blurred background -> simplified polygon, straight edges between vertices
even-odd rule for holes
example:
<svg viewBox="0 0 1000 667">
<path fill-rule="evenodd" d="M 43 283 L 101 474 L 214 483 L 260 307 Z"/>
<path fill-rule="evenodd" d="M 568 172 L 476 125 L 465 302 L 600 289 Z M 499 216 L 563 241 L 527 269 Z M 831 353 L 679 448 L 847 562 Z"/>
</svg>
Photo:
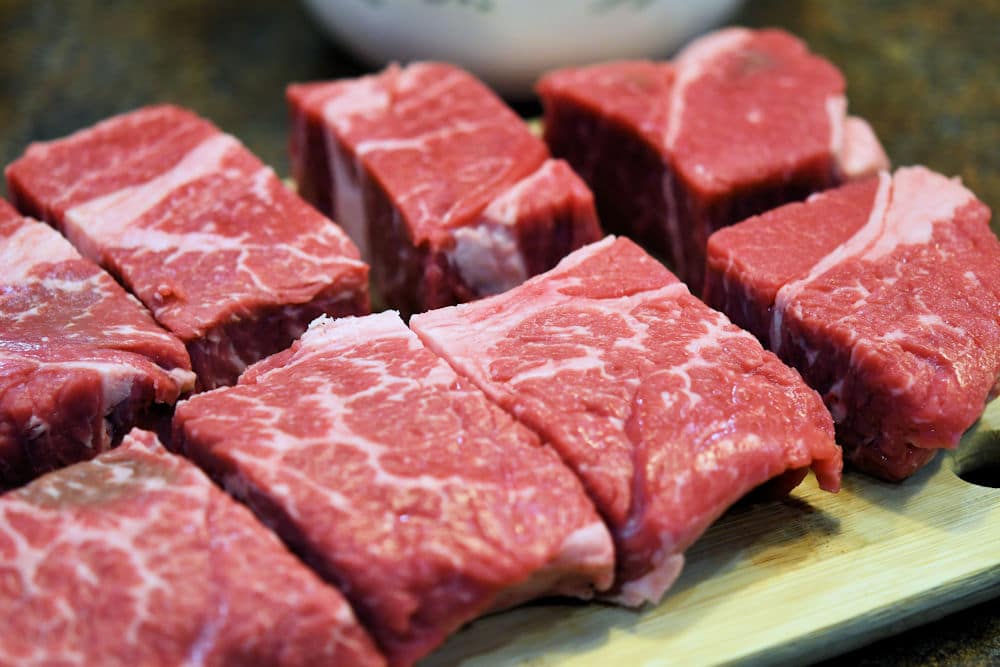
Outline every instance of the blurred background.
<svg viewBox="0 0 1000 667">
<path fill-rule="evenodd" d="M 118 112 L 165 100 L 193 108 L 239 138 L 281 174 L 287 175 L 285 87 L 288 82 L 357 76 L 372 67 L 333 42 L 304 4 L 287 0 L 0 0 L 0 163 L 9 164 L 31 141 L 59 137 Z M 922 163 L 947 174 L 957 175 L 995 211 L 1000 210 L 1000 0 L 871 0 L 866 2 L 748 0 L 722 20 L 753 27 L 778 26 L 795 33 L 842 69 L 847 79 L 850 111 L 870 120 L 895 165 Z M 540 14 L 526 28 L 494 40 L 490 52 L 482 35 L 459 24 L 404 24 L 402 32 L 369 35 L 354 27 L 341 37 L 365 47 L 368 58 L 414 46 L 416 38 L 433 38 L 446 55 L 456 34 L 478 48 L 478 69 L 517 63 L 518 72 L 493 74 L 524 116 L 538 115 L 540 109 L 522 89 L 530 40 L 561 56 L 583 43 L 605 58 L 641 46 L 668 57 L 680 28 L 654 13 L 659 0 L 580 0 L 576 4 L 595 16 L 597 28 L 565 42 L 579 26 L 556 15 L 556 0 L 534 0 Z M 1000 600 L 992 601 L 837 659 L 836 664 L 953 665 L 1000 664 Z M 420 0 L 429 4 L 482 16 L 513 0 Z M 687 16 L 685 27 L 696 29 L 718 18 L 726 2 L 679 2 L 706 8 L 700 16 Z M 401 0 L 328 0 L 331 5 L 355 3 L 365 11 L 385 10 Z M 662 30 L 663 42 L 648 47 L 645 40 Z"/>
</svg>

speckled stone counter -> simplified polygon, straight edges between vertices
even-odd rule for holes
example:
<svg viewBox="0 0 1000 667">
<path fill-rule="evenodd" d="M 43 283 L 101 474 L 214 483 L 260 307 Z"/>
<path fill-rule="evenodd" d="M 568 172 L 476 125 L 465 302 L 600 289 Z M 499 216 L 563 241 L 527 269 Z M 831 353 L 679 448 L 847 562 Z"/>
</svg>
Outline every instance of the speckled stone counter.
<svg viewBox="0 0 1000 667">
<path fill-rule="evenodd" d="M 19 155 L 30 141 L 60 136 L 117 112 L 158 101 L 170 101 L 193 108 L 237 136 L 281 173 L 287 173 L 284 87 L 289 81 L 354 76 L 365 69 L 328 43 L 307 18 L 298 3 L 287 0 L 170 0 L 148 1 L 0 0 L 0 160 L 4 165 Z M 842 68 L 848 80 L 851 111 L 870 119 L 896 165 L 922 163 L 947 174 L 956 174 L 996 212 L 1000 206 L 1000 0 L 972 2 L 887 0 L 862 2 L 751 0 L 732 22 L 753 26 L 780 26 L 795 32 Z M 847 654 L 829 664 L 954 665 L 1000 665 L 1000 598 Z M 1000 232 L 1000 215 L 994 215 L 993 227 Z M 530 103 L 518 107 L 531 114 Z"/>
</svg>

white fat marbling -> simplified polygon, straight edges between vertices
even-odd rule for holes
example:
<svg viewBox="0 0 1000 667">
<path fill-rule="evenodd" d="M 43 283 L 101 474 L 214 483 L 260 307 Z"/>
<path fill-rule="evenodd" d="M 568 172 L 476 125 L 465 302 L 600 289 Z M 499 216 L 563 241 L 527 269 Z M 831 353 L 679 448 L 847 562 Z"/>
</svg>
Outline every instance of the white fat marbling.
<svg viewBox="0 0 1000 667">
<path fill-rule="evenodd" d="M 129 186 L 75 206 L 66 212 L 66 234 L 77 248 L 86 256 L 95 261 L 101 262 L 101 248 L 114 247 L 137 219 L 156 206 L 178 188 L 218 171 L 227 155 L 240 148 L 239 142 L 229 135 L 218 134 L 208 138 L 189 152 L 173 167 L 154 178 L 141 184 Z"/>
</svg>

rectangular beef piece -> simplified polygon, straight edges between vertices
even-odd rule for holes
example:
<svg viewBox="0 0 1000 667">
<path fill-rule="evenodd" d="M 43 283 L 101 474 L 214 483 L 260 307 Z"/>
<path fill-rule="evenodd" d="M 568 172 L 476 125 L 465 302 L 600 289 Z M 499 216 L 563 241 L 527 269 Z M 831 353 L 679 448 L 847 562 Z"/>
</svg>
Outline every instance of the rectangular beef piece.
<svg viewBox="0 0 1000 667">
<path fill-rule="evenodd" d="M 730 505 L 754 488 L 771 481 L 771 491 L 787 492 L 801 481 L 811 465 L 824 489 L 838 489 L 842 455 L 833 440 L 833 424 L 819 397 L 798 376 L 748 334 L 692 296 L 672 274 L 628 239 L 610 237 L 570 254 L 557 267 L 504 294 L 472 303 L 416 315 L 409 324 L 422 340 L 513 415 L 552 444 L 579 477 L 610 528 L 616 544 L 617 582 L 611 598 L 628 605 L 658 601 L 682 568 L 684 550 Z"/>
<path fill-rule="evenodd" d="M 192 464 L 165 451 L 152 433 L 136 430 L 127 435 L 122 446 L 95 459 L 54 472 L 0 498 L 0 618 L 5 635 L 0 645 L 0 665 L 142 665 L 148 667 L 186 665 L 346 665 L 372 667 L 386 664 L 340 594 L 298 561 L 251 513 L 220 491 Z"/>
<path fill-rule="evenodd" d="M 548 269 L 570 251 L 601 237 L 590 191 L 563 161 L 552 161 L 545 146 L 499 98 L 468 73 L 446 64 L 418 63 L 402 69 L 393 65 L 380 74 L 357 79 L 289 86 L 288 97 L 292 118 L 291 161 L 301 193 L 345 227 L 372 266 L 374 286 L 389 305 L 407 314 L 498 293 L 515 286 L 529 276 Z"/>
<path fill-rule="evenodd" d="M 613 549 L 610 537 L 577 480 L 552 451 L 421 345 L 394 312 L 357 319 L 318 320 L 292 348 L 250 368 L 235 387 L 203 394 L 181 404 L 175 414 L 175 440 L 184 452 L 245 501 L 327 579 L 339 584 L 393 665 L 409 665 L 430 651 L 455 629 L 486 611 L 544 594 L 587 596 L 612 584 Z"/>
<path fill-rule="evenodd" d="M 706 300 L 751 331 L 797 370 L 823 397 L 836 422 L 837 435 L 849 461 L 862 470 L 888 480 L 904 479 L 934 457 L 937 449 L 955 447 L 995 392 L 1000 370 L 1000 244 L 988 227 L 990 210 L 958 183 L 919 166 L 881 174 L 810 198 L 806 203 L 788 205 L 716 233 L 709 241 Z"/>
<path fill-rule="evenodd" d="M 342 315 L 368 312 L 367 269 L 353 244 L 339 228 L 284 187 L 276 175 L 232 137 L 188 111 L 170 106 L 156 106 L 117 116 L 61 140 L 35 144 L 6 170 L 10 193 L 22 211 L 55 224 L 83 254 L 111 272 L 151 310 L 158 321 L 185 342 L 202 389 L 232 384 L 247 365 L 288 346 L 319 314 Z"/>
<path fill-rule="evenodd" d="M 810 53 L 802 42 L 779 30 L 724 29 L 691 43 L 673 62 L 625 61 L 551 72 L 537 86 L 545 108 L 545 138 L 554 155 L 567 159 L 593 190 L 601 220 L 607 231 L 626 234 L 653 252 L 668 258 L 676 272 L 699 294 L 703 277 L 705 242 L 712 231 L 755 214 L 887 166 L 887 160 L 869 125 L 859 118 L 846 116 L 843 77 L 830 63 Z"/>
<path fill-rule="evenodd" d="M 157 325 L 149 313 L 98 266 L 80 256 L 67 241 L 47 225 L 24 218 L 0 200 L 0 489 L 19 485 L 44 472 L 93 457 L 115 445 L 136 422 L 144 422 L 157 406 L 171 405 L 180 395 L 193 389 L 195 380 L 184 344 Z"/>
</svg>

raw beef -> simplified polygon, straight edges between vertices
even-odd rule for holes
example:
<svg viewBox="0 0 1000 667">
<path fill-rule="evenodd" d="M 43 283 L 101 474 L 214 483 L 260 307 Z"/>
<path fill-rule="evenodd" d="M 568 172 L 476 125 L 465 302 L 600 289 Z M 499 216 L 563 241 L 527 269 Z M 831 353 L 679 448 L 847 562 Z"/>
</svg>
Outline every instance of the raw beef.
<svg viewBox="0 0 1000 667">
<path fill-rule="evenodd" d="M 97 455 L 117 443 L 136 422 L 147 418 L 153 404 L 169 405 L 195 385 L 189 357 L 181 342 L 157 325 L 148 312 L 101 269 L 78 254 L 67 241 L 47 225 L 24 218 L 0 200 L 0 489 L 21 484 L 41 473 Z"/>
<path fill-rule="evenodd" d="M 215 487 L 195 466 L 165 451 L 152 433 L 135 430 L 114 451 L 48 475 L 0 499 L 0 626 L 0 665 L 142 665 L 146 667 L 186 665 L 330 665 L 373 666 L 385 664 L 342 597 L 299 562 L 252 514 Z"/>
<path fill-rule="evenodd" d="M 109 270 L 152 311 L 158 321 L 185 341 L 202 389 L 233 383 L 246 365 L 288 346 L 320 314 L 344 315 L 368 312 L 367 268 L 358 258 L 357 250 L 339 228 L 285 188 L 278 178 L 235 139 L 190 112 L 171 106 L 156 106 L 118 116 L 62 140 L 32 145 L 23 157 L 7 168 L 8 188 L 21 211 L 55 223 L 83 254 Z"/>
<path fill-rule="evenodd" d="M 758 336 L 801 374 L 823 396 L 832 413 L 848 460 L 860 469 L 889 480 L 905 479 L 933 457 L 937 448 L 955 447 L 964 431 L 977 419 L 1000 377 L 1000 244 L 988 228 L 990 210 L 956 181 L 917 166 L 886 173 L 778 209 L 717 233 L 709 240 L 706 300 Z"/>
<path fill-rule="evenodd" d="M 545 138 L 554 154 L 567 159 L 593 190 L 605 230 L 629 235 L 653 252 L 670 258 L 675 271 L 697 292 L 701 287 L 706 239 L 712 231 L 778 205 L 887 166 L 885 155 L 869 126 L 861 119 L 847 116 L 843 77 L 830 63 L 809 53 L 804 43 L 778 30 L 754 31 L 735 28 L 721 31 L 692 42 L 672 63 L 628 61 L 555 71 L 543 78 L 538 88 L 545 107 Z"/>
<path fill-rule="evenodd" d="M 606 521 L 617 543 L 617 581 L 613 597 L 628 606 L 659 599 L 681 570 L 684 550 L 730 505 L 754 488 L 772 479 L 773 490 L 788 491 L 800 482 L 811 465 L 824 489 L 838 489 L 842 454 L 833 441 L 833 424 L 819 397 L 800 378 L 754 339 L 694 297 L 673 275 L 629 240 L 609 238 L 568 255 L 556 268 L 500 296 L 412 317 L 411 326 L 421 339 L 508 411 L 551 443 L 578 475 Z"/>
<path fill-rule="evenodd" d="M 564 162 L 551 160 L 543 142 L 496 96 L 468 73 L 447 64 L 419 63 L 401 69 L 395 65 L 379 74 L 358 79 L 290 86 L 288 96 L 293 122 L 291 153 L 294 174 L 303 195 L 342 224 L 372 264 L 374 285 L 388 304 L 408 314 L 499 293 L 552 266 L 570 251 L 601 237 L 590 191 Z"/>
<path fill-rule="evenodd" d="M 250 368 L 235 387 L 197 396 L 179 406 L 175 415 L 175 443 L 240 498 L 244 499 L 324 576 L 340 586 L 393 665 L 407 665 L 429 652 L 455 629 L 484 612 L 544 594 L 587 596 L 612 584 L 614 547 L 604 526 L 578 482 L 553 451 L 453 373 L 447 365 L 422 346 L 394 312 L 358 319 L 318 320 L 292 348 Z"/>
</svg>

